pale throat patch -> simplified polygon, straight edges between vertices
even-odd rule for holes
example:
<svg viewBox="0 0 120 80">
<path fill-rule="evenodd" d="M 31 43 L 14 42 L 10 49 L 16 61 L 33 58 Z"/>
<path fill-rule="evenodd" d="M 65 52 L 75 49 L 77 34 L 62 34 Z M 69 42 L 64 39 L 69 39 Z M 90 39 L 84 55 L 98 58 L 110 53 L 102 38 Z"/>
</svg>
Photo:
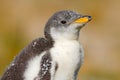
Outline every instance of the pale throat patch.
<svg viewBox="0 0 120 80">
<path fill-rule="evenodd" d="M 79 30 L 77 28 L 83 24 L 76 23 L 72 23 L 72 24 L 67 27 L 67 28 L 63 26 L 63 27 L 56 28 L 52 27 L 50 30 L 50 33 L 52 37 L 54 40 L 61 39 L 78 39 L 79 35 Z"/>
</svg>

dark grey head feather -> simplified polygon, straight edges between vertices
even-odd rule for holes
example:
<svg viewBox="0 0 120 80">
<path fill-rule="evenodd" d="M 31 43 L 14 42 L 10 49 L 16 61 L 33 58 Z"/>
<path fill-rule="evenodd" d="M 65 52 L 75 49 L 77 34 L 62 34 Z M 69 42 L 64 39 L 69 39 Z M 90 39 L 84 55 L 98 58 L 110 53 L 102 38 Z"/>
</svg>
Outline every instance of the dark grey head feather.
<svg viewBox="0 0 120 80">
<path fill-rule="evenodd" d="M 49 35 L 50 33 L 50 28 L 52 27 L 59 28 L 63 26 L 65 27 L 69 27 L 67 26 L 69 25 L 75 20 L 81 17 L 82 17 L 82 15 L 76 12 L 68 10 L 65 10 L 57 12 L 51 17 L 50 18 L 46 24 L 45 28 L 44 32 L 45 30 L 45 35 Z"/>
</svg>

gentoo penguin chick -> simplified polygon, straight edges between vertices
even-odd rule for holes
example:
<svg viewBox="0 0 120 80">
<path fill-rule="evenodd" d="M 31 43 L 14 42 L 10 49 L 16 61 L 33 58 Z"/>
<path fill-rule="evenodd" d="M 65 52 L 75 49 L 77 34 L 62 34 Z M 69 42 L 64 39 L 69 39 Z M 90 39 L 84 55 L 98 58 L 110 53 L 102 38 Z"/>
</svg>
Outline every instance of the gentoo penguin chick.
<svg viewBox="0 0 120 80">
<path fill-rule="evenodd" d="M 64 10 L 62 11 L 56 12 L 48 21 L 45 27 L 44 33 L 45 37 L 42 37 L 34 40 L 18 54 L 10 65 L 6 70 L 1 78 L 1 80 L 76 80 L 77 75 L 81 65 L 83 62 L 83 55 L 84 57 L 83 49 L 81 45 L 78 40 L 79 36 L 80 29 L 87 23 L 91 20 L 91 16 L 83 15 L 80 14 L 73 11 L 68 10 Z"/>
</svg>

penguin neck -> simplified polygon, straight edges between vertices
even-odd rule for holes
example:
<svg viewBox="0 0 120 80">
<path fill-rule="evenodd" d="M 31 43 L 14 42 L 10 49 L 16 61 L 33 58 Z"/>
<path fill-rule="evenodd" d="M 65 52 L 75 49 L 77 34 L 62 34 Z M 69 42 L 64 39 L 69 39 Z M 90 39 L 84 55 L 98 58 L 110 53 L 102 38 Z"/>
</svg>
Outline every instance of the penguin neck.
<svg viewBox="0 0 120 80">
<path fill-rule="evenodd" d="M 76 40 L 77 42 L 79 38 L 79 32 L 75 33 L 67 32 L 57 32 L 51 31 L 50 35 L 51 35 L 52 40 L 56 42 L 57 41 L 63 40 L 61 41 L 65 40 L 70 41 Z"/>
<path fill-rule="evenodd" d="M 47 41 L 50 45 L 53 45 L 54 41 L 50 34 L 49 35 L 46 31 L 44 34 Z"/>
</svg>

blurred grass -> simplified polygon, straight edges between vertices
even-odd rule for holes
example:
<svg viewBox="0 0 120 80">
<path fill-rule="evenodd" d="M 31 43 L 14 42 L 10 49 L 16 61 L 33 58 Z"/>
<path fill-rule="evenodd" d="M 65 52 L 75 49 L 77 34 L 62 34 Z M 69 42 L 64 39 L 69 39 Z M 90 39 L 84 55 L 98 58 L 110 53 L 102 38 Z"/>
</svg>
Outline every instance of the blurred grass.
<svg viewBox="0 0 120 80">
<path fill-rule="evenodd" d="M 80 36 L 80 40 L 84 47 L 85 51 L 85 62 L 81 69 L 81 70 L 79 74 L 79 79 L 82 80 L 120 80 L 120 51 L 120 22 L 120 9 L 119 11 L 120 4 L 119 6 L 120 1 L 118 0 L 111 1 L 109 0 L 80 0 L 73 1 L 65 0 L 59 0 L 61 1 L 56 0 L 52 0 L 50 1 L 46 0 L 42 1 L 38 0 L 0 0 L 0 64 L 1 62 L 0 70 L 0 74 L 2 74 L 4 70 L 18 52 L 30 42 L 34 39 L 40 37 L 43 33 L 43 29 L 46 22 L 49 17 L 55 12 L 59 10 L 64 10 L 68 9 L 77 11 L 83 14 L 87 14 L 92 15 L 93 19 L 85 28 L 81 30 Z"/>
</svg>

